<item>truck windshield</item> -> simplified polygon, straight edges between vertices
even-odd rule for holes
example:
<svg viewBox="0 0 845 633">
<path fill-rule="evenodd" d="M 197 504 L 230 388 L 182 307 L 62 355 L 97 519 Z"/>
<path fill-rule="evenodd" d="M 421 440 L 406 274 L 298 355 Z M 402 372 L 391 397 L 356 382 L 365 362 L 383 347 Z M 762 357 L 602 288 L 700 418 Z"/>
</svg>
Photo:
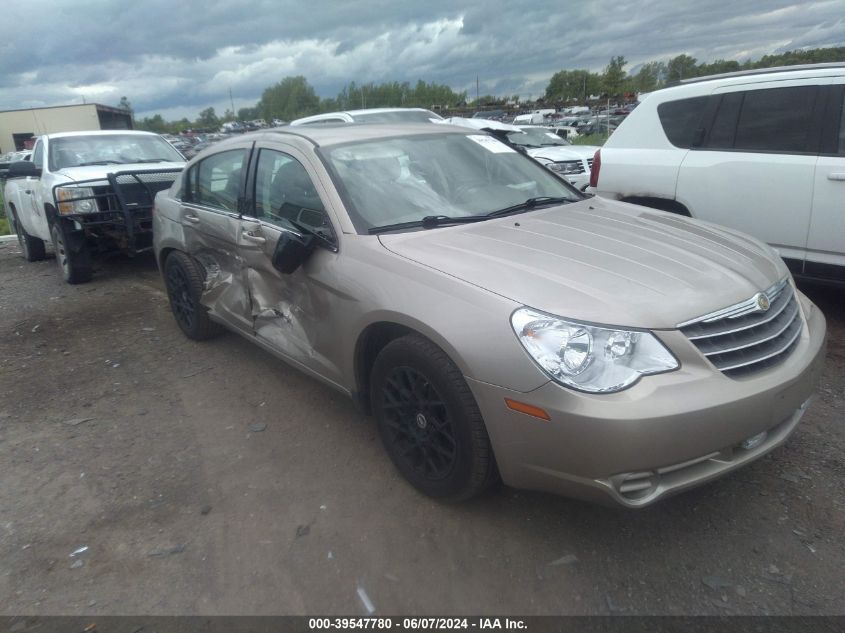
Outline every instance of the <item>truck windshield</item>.
<svg viewBox="0 0 845 633">
<path fill-rule="evenodd" d="M 570 145 L 570 143 L 561 138 L 549 128 L 539 128 L 523 127 L 520 132 L 512 132 L 508 134 L 508 140 L 513 144 L 526 147 L 538 147 Z"/>
<path fill-rule="evenodd" d="M 107 135 L 73 136 L 51 139 L 49 146 L 49 165 L 51 171 L 77 166 L 94 165 L 167 162 L 184 162 L 184 158 L 168 143 L 158 135 L 109 134 Z"/>
</svg>

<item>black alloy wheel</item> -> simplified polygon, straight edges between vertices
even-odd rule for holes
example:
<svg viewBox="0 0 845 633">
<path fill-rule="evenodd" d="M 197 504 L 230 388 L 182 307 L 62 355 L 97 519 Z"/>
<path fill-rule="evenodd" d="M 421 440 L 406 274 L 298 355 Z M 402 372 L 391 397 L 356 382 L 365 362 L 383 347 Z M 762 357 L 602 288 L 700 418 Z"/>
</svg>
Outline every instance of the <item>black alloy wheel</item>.
<svg viewBox="0 0 845 633">
<path fill-rule="evenodd" d="M 390 341 L 379 353 L 372 368 L 370 384 L 370 401 L 382 441 L 389 456 L 402 475 L 415 487 L 429 496 L 449 501 L 463 500 L 479 494 L 499 477 L 485 424 L 473 395 L 462 373 L 441 348 L 425 337 L 412 333 Z"/>
<path fill-rule="evenodd" d="M 166 284 L 173 314 L 179 326 L 185 331 L 193 331 L 196 325 L 196 308 L 190 293 L 190 285 L 186 274 L 181 266 L 169 266 L 166 275 Z"/>
<path fill-rule="evenodd" d="M 205 271 L 195 260 L 183 252 L 173 251 L 167 256 L 164 266 L 164 279 L 172 312 L 177 323 L 185 335 L 194 340 L 205 340 L 217 335 L 223 330 L 222 326 L 212 321 L 200 300 L 204 289 Z"/>
<path fill-rule="evenodd" d="M 382 389 L 382 418 L 389 432 L 389 440 L 409 466 L 424 479 L 435 481 L 442 480 L 453 471 L 457 457 L 456 442 L 448 410 L 440 395 L 428 379 L 418 371 L 410 367 L 396 367 L 387 377 Z"/>
</svg>

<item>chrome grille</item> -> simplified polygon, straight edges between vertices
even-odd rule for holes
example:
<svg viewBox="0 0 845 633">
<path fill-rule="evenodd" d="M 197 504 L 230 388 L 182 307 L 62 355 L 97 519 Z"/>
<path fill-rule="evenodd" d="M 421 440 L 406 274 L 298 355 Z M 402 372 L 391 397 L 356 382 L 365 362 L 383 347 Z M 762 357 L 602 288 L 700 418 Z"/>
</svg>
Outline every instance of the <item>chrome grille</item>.
<svg viewBox="0 0 845 633">
<path fill-rule="evenodd" d="M 799 305 L 791 286 L 786 278 L 763 293 L 769 301 L 769 310 L 763 311 L 757 307 L 757 297 L 679 325 L 679 329 L 687 336 L 714 366 L 730 377 L 740 377 L 779 364 L 792 352 L 799 338 L 802 328 Z"/>
</svg>

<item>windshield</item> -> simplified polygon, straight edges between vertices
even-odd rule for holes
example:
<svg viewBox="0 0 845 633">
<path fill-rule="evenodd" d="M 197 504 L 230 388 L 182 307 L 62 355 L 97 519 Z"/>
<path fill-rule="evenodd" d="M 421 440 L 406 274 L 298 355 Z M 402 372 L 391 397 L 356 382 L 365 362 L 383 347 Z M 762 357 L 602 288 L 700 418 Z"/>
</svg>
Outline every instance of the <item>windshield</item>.
<svg viewBox="0 0 845 633">
<path fill-rule="evenodd" d="M 51 171 L 70 167 L 99 164 L 121 164 L 151 162 L 184 162 L 183 157 L 168 143 L 158 135 L 121 134 L 61 137 L 50 140 L 49 147 L 49 163 Z"/>
<path fill-rule="evenodd" d="M 526 127 L 521 129 L 521 132 L 512 132 L 508 134 L 508 140 L 513 144 L 525 147 L 540 147 L 564 145 L 571 145 L 548 128 L 532 128 Z"/>
<path fill-rule="evenodd" d="M 429 122 L 433 119 L 437 120 L 443 118 L 433 112 L 425 110 L 419 110 L 406 109 L 402 110 L 359 114 L 353 115 L 355 121 L 365 123 L 382 123 L 405 122 Z"/>
<path fill-rule="evenodd" d="M 428 216 L 460 217 L 486 214 L 539 197 L 563 198 L 573 201 L 581 199 L 581 195 L 541 166 L 500 141 L 483 134 L 432 134 L 383 139 L 341 145 L 323 150 L 334 173 L 337 184 L 358 232 L 365 233 L 371 228 L 397 223 L 419 221 Z"/>
</svg>

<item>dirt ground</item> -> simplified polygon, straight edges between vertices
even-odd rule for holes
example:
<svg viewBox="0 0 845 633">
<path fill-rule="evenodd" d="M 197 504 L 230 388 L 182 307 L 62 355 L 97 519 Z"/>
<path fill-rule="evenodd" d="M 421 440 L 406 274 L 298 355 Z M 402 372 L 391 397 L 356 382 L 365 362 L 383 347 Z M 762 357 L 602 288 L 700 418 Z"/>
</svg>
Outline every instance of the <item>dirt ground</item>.
<svg viewBox="0 0 845 633">
<path fill-rule="evenodd" d="M 463 506 L 442 505 L 419 495 L 400 478 L 383 451 L 371 421 L 356 412 L 351 401 L 295 371 L 233 333 L 200 345 L 183 338 L 171 316 L 153 259 L 116 259 L 102 266 L 92 283 L 73 287 L 60 282 L 53 259 L 29 265 L 19 257 L 17 243 L 2 242 L 0 254 L 0 612 L 10 614 L 364 614 L 364 595 L 381 614 L 845 614 L 845 509 L 843 453 L 845 446 L 845 290 L 804 287 L 829 319 L 829 356 L 818 397 L 788 445 L 734 475 L 638 512 L 625 511 L 501 487 Z"/>
</svg>

